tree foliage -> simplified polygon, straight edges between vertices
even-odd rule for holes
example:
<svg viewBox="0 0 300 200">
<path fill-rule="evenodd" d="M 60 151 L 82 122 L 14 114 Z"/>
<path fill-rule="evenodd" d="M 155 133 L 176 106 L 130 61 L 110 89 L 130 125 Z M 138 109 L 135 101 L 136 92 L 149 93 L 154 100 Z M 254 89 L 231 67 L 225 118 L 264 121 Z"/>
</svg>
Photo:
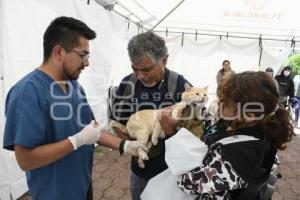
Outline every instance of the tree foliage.
<svg viewBox="0 0 300 200">
<path fill-rule="evenodd" d="M 292 77 L 293 77 L 298 74 L 298 70 L 300 67 L 300 53 L 295 53 L 297 54 L 294 54 L 290 56 L 289 55 L 288 62 L 287 64 L 292 68 Z"/>
</svg>

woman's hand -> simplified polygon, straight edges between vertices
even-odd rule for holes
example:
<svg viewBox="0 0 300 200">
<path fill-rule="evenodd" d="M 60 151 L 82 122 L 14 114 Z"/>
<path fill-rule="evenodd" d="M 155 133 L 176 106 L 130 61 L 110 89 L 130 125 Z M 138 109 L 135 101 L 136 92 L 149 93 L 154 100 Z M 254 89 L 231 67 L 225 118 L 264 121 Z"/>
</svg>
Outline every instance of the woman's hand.
<svg viewBox="0 0 300 200">
<path fill-rule="evenodd" d="M 161 127 L 164 132 L 165 136 L 171 136 L 176 133 L 178 124 L 179 124 L 179 117 L 177 113 L 175 114 L 171 112 L 173 111 L 172 107 L 167 107 L 162 109 L 161 108 L 160 115 L 160 123 Z"/>
</svg>

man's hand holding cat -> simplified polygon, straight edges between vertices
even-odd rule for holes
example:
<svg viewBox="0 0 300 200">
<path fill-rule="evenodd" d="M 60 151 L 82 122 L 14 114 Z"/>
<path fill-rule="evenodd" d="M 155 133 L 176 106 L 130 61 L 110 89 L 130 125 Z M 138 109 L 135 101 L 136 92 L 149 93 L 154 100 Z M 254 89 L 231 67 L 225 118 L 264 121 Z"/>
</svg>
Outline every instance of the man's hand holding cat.
<svg viewBox="0 0 300 200">
<path fill-rule="evenodd" d="M 124 144 L 124 153 L 126 153 L 130 154 L 134 156 L 138 156 L 138 149 L 140 149 L 140 148 L 146 152 L 148 152 L 149 151 L 147 147 L 145 147 L 147 146 L 138 141 L 132 141 L 126 140 Z M 148 160 L 147 158 L 146 160 Z"/>
<path fill-rule="evenodd" d="M 176 131 L 177 125 L 178 127 L 179 120 L 179 116 L 174 117 L 172 114 L 173 109 L 170 107 L 165 108 L 161 109 L 160 116 L 160 123 L 161 127 L 164 132 L 165 136 L 169 136 L 173 135 Z"/>
</svg>

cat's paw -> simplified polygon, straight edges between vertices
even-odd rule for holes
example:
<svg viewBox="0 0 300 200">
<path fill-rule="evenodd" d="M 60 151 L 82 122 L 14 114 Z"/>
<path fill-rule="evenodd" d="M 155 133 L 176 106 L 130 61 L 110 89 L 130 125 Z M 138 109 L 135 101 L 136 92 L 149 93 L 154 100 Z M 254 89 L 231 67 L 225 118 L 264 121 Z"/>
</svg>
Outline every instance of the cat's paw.
<svg viewBox="0 0 300 200">
<path fill-rule="evenodd" d="M 152 138 L 152 141 L 153 145 L 157 145 L 158 143 L 158 138 L 154 137 L 156 138 Z"/>
<path fill-rule="evenodd" d="M 149 141 L 147 144 L 147 147 L 150 151 L 151 148 L 153 143 Z"/>
<path fill-rule="evenodd" d="M 138 154 L 139 156 L 138 160 L 138 164 L 140 168 L 145 168 L 145 165 L 144 160 L 149 160 L 149 158 L 146 152 L 142 149 L 138 149 Z"/>
<path fill-rule="evenodd" d="M 145 160 L 149 160 L 149 158 L 146 152 L 141 148 L 139 148 L 138 151 L 138 155 L 139 159 Z"/>
<path fill-rule="evenodd" d="M 138 164 L 140 168 L 145 168 L 145 164 L 141 158 L 138 159 Z"/>
</svg>

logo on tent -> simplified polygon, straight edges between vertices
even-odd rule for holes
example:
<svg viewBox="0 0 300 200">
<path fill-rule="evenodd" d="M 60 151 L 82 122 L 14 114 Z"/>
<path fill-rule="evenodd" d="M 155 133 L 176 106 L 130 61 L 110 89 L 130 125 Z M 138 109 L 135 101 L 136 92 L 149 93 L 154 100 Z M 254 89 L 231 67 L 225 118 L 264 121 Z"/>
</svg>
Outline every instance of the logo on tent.
<svg viewBox="0 0 300 200">
<path fill-rule="evenodd" d="M 267 6 L 270 2 L 270 0 L 246 0 L 246 4 L 248 8 L 249 7 L 251 9 L 261 9 Z"/>
</svg>

